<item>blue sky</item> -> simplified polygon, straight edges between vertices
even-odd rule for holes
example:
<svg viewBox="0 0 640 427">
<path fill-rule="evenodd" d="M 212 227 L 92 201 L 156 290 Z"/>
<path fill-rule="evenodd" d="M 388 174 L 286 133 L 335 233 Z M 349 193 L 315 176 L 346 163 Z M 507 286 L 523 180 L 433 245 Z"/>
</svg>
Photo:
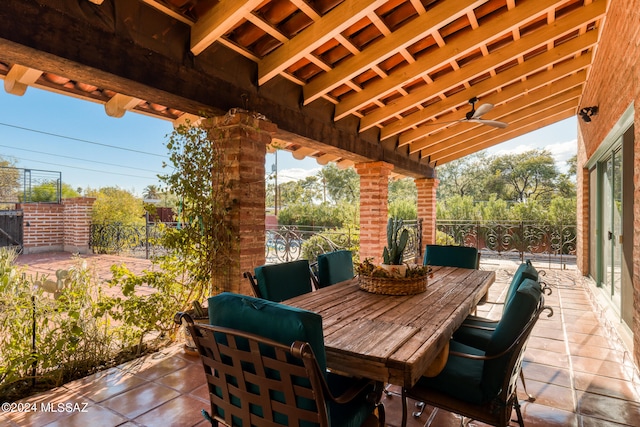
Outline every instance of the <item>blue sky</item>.
<svg viewBox="0 0 640 427">
<path fill-rule="evenodd" d="M 20 168 L 61 172 L 63 181 L 75 188 L 117 186 L 139 195 L 147 185 L 159 185 L 156 174 L 163 173 L 162 162 L 167 160 L 164 143 L 172 129 L 171 122 L 127 111 L 123 118 L 113 118 L 106 115 L 103 105 L 45 91 L 30 87 L 23 97 L 8 94 L 0 89 L 0 156 L 6 159 L 13 159 Z M 576 152 L 576 121 L 574 117 L 564 121 L 489 149 L 492 154 L 518 152 L 537 147 L 547 147 L 561 164 Z M 288 152 L 278 152 L 279 182 L 315 174 L 321 167 L 314 159 L 295 160 Z M 266 161 L 266 170 L 270 172 L 276 157 L 272 154 L 268 154 Z"/>
</svg>

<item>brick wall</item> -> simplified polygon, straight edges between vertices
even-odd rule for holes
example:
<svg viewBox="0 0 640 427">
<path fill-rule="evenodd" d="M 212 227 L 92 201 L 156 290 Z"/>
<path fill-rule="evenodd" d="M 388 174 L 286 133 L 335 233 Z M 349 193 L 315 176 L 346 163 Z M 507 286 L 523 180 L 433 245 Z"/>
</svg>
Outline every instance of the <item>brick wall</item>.
<svg viewBox="0 0 640 427">
<path fill-rule="evenodd" d="M 89 252 L 90 223 L 91 209 L 95 198 L 80 198 L 64 199 L 62 204 L 48 203 L 36 203 L 18 204 L 17 208 L 23 210 L 23 241 L 24 253 L 33 253 L 59 251 L 63 251 L 85 253 Z"/>
<path fill-rule="evenodd" d="M 384 162 L 356 163 L 355 168 L 360 177 L 360 259 L 373 258 L 374 263 L 381 263 L 383 249 L 386 243 L 386 228 L 388 216 L 388 181 L 393 165 Z"/>
<path fill-rule="evenodd" d="M 636 366 L 640 365 L 640 255 L 635 248 L 640 248 L 640 79 L 640 0 L 612 0 L 602 30 L 601 37 L 580 104 L 581 108 L 595 105 L 599 106 L 599 113 L 588 123 L 578 119 L 579 133 L 579 165 L 583 165 L 595 152 L 629 106 L 634 105 L 634 199 L 634 223 L 633 230 L 624 229 L 624 237 L 633 239 L 633 322 L 631 327 L 634 337 L 634 355 Z M 578 173 L 578 191 L 582 193 L 578 198 L 578 226 L 579 238 L 578 265 L 585 274 L 587 263 L 585 246 L 588 242 L 588 233 L 594 231 L 588 229 L 589 213 L 587 209 L 589 193 L 588 175 L 583 171 Z"/>
</svg>

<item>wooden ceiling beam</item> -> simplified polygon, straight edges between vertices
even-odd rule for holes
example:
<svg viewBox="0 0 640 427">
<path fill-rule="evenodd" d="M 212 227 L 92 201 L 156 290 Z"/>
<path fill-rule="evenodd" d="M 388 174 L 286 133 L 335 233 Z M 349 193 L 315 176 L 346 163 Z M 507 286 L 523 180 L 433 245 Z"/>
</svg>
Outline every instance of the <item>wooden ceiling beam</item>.
<svg viewBox="0 0 640 427">
<path fill-rule="evenodd" d="M 130 96 L 119 93 L 116 93 L 110 100 L 105 103 L 105 110 L 107 115 L 111 117 L 119 118 L 123 117 L 126 111 L 131 110 L 137 106 L 141 101 L 140 99 Z"/>
<path fill-rule="evenodd" d="M 506 63 L 526 52 L 531 51 L 542 45 L 546 45 L 546 39 L 540 36 L 534 37 L 538 33 L 532 33 L 530 37 L 524 37 L 497 51 L 488 56 L 481 57 L 457 71 L 446 74 L 432 84 L 423 86 L 415 90 L 406 96 L 389 103 L 386 107 L 378 109 L 365 116 L 361 121 L 360 126 L 361 131 L 366 130 L 408 110 L 412 109 L 436 95 L 440 94 L 459 86 L 461 82 L 470 80 Z M 590 31 L 585 34 L 574 38 L 544 53 L 537 55 L 525 62 L 503 72 L 507 73 L 517 67 L 526 70 L 524 74 L 530 73 L 538 69 L 543 68 L 580 51 L 590 48 L 598 42 L 598 31 Z M 539 64 L 545 62 L 543 66 Z"/>
<path fill-rule="evenodd" d="M 567 79 L 561 84 L 547 86 L 522 96 L 516 101 L 507 105 L 502 105 L 494 110 L 498 110 L 499 119 L 506 122 L 511 126 L 518 126 L 518 122 L 538 112 L 539 109 L 547 109 L 571 99 L 580 97 L 584 80 L 578 82 L 574 79 Z M 417 142 L 415 147 L 411 147 L 411 153 L 420 151 L 425 155 L 433 156 L 439 152 L 494 131 L 494 127 L 473 123 L 455 125 L 455 130 L 436 133 L 432 138 L 426 138 Z M 584 77 L 584 71 L 580 77 Z M 503 130 L 495 132 L 507 132 Z"/>
<path fill-rule="evenodd" d="M 474 86 L 474 94 L 480 98 L 480 103 L 504 104 L 509 105 L 512 99 L 516 99 L 523 94 L 547 87 L 556 87 L 560 84 L 565 84 L 574 86 L 583 82 L 586 78 L 586 72 L 580 71 L 589 66 L 591 54 L 583 55 L 584 58 L 565 62 L 553 67 L 550 71 L 538 73 L 524 80 L 514 79 L 516 82 L 505 87 L 498 92 L 500 85 L 491 84 L 491 79 L 484 81 L 482 87 L 477 88 Z M 441 135 L 453 132 L 449 124 L 434 122 L 429 122 L 421 126 L 407 130 L 400 135 L 398 143 L 399 148 L 411 142 L 411 152 L 415 152 L 426 147 L 419 139 L 437 132 Z M 463 100 L 469 96 L 468 92 L 462 92 L 442 101 L 442 108 Z M 458 120 L 464 118 L 464 114 L 458 112 L 456 117 L 451 117 L 451 120 Z M 446 121 L 447 117 L 442 116 L 438 121 Z M 492 112 L 491 117 L 495 118 L 495 112 Z M 566 82 L 557 84 L 555 82 Z"/>
<path fill-rule="evenodd" d="M 249 0 L 245 1 L 227 0 L 220 0 L 220 2 L 207 11 L 191 28 L 191 51 L 194 55 L 198 55 L 225 34 L 247 15 L 263 2 L 263 0 Z"/>
<path fill-rule="evenodd" d="M 308 54 L 346 29 L 386 2 L 386 0 L 345 0 L 320 19 L 312 24 L 304 30 L 269 54 L 258 63 L 258 84 L 262 85 Z"/>
<path fill-rule="evenodd" d="M 548 1 L 525 2 L 513 11 L 524 9 L 520 14 L 510 12 L 489 19 L 476 30 L 462 34 L 455 39 L 455 43 L 450 43 L 443 46 L 429 55 L 420 57 L 414 64 L 410 64 L 391 74 L 388 78 L 375 81 L 369 84 L 364 91 L 346 96 L 336 108 L 335 120 L 342 119 L 375 99 L 385 96 L 418 77 L 424 76 L 449 62 L 452 58 L 462 56 L 493 39 L 518 28 L 525 22 L 529 22 L 532 16 L 539 16 L 551 7 L 555 7 L 556 1 Z M 606 1 L 599 0 L 588 6 L 583 7 L 560 19 L 552 26 L 546 26 L 533 33 L 530 37 L 537 37 L 538 45 L 544 44 L 559 31 L 558 37 L 583 26 L 588 22 L 595 20 L 604 15 L 606 11 Z"/>
<path fill-rule="evenodd" d="M 514 130 L 507 135 L 504 135 L 491 140 L 481 142 L 475 145 L 470 146 L 456 153 L 438 159 L 432 160 L 432 164 L 434 163 L 439 166 L 493 146 L 552 124 L 576 115 L 575 108 L 569 108 L 568 110 L 560 112 L 554 115 L 541 114 L 537 118 L 538 120 L 522 127 Z"/>
<path fill-rule="evenodd" d="M 140 0 L 144 3 L 152 7 L 173 18 L 187 25 L 192 26 L 196 23 L 193 20 L 188 18 L 172 9 L 166 6 L 158 1 L 154 0 Z"/>
<path fill-rule="evenodd" d="M 6 92 L 13 95 L 20 96 L 24 95 L 28 87 L 33 84 L 39 79 L 43 72 L 39 70 L 23 66 L 19 64 L 14 64 L 9 70 L 4 78 L 4 87 Z"/>
<path fill-rule="evenodd" d="M 305 106 L 339 86 L 347 80 L 351 79 L 402 50 L 456 19 L 483 3 L 483 1 L 474 1 L 468 4 L 464 2 L 441 2 L 427 13 L 421 15 L 412 20 L 410 24 L 400 27 L 388 36 L 372 44 L 360 54 L 349 58 L 343 61 L 331 71 L 318 76 L 303 88 Z"/>
</svg>

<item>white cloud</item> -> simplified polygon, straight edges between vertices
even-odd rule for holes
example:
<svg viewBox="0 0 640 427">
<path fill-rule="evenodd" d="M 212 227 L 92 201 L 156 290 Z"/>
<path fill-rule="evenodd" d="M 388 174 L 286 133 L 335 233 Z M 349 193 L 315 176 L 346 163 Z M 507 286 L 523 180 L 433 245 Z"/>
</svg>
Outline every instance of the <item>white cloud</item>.
<svg viewBox="0 0 640 427">
<path fill-rule="evenodd" d="M 300 180 L 316 174 L 320 171 L 320 167 L 316 168 L 309 169 L 297 168 L 292 168 L 280 170 L 278 172 L 278 180 L 279 184 L 287 182 Z"/>
</svg>

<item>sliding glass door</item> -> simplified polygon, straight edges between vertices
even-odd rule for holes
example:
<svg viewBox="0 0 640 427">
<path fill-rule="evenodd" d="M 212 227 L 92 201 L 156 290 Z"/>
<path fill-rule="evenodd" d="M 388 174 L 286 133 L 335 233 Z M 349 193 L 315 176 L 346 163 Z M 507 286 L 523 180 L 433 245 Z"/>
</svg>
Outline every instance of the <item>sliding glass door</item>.
<svg viewBox="0 0 640 427">
<path fill-rule="evenodd" d="M 611 155 L 601 163 L 601 190 L 601 228 L 602 265 L 600 283 L 604 291 L 611 299 L 614 307 L 619 311 L 621 306 L 622 258 L 622 214 L 623 210 L 622 171 L 622 151 L 620 145 L 612 151 Z"/>
</svg>

